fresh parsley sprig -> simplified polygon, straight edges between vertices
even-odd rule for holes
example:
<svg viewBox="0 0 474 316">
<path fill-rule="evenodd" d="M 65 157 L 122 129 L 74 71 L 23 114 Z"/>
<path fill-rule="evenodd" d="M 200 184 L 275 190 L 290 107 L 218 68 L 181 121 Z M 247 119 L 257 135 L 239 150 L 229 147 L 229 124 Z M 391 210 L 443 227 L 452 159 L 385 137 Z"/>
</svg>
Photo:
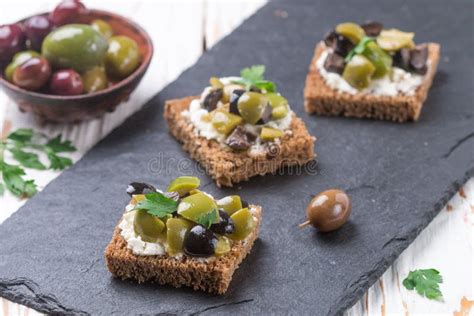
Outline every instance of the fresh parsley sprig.
<svg viewBox="0 0 474 316">
<path fill-rule="evenodd" d="M 440 291 L 439 284 L 443 282 L 442 277 L 438 271 L 434 269 L 420 269 L 418 270 L 410 271 L 407 277 L 403 281 L 403 285 L 409 290 L 415 289 L 418 294 L 429 299 L 434 300 L 442 300 L 442 292 Z"/>
<path fill-rule="evenodd" d="M 211 225 L 218 222 L 219 218 L 218 210 L 216 209 L 212 209 L 210 212 L 202 214 L 198 217 L 197 222 L 199 224 L 205 227 L 206 228 L 210 228 Z"/>
<path fill-rule="evenodd" d="M 276 92 L 277 88 L 276 84 L 270 81 L 264 79 L 265 67 L 264 65 L 254 65 L 250 67 L 242 69 L 240 73 L 241 79 L 232 81 L 233 83 L 238 84 L 244 85 L 246 90 L 249 91 L 253 87 L 263 90 L 270 93 Z"/>
<path fill-rule="evenodd" d="M 136 204 L 133 210 L 145 210 L 150 214 L 162 218 L 170 217 L 172 213 L 177 210 L 178 202 L 158 192 L 153 192 L 145 195 L 145 198 Z"/>
<path fill-rule="evenodd" d="M 57 153 L 72 152 L 76 149 L 69 140 L 62 141 L 61 135 L 51 139 L 44 135 L 27 128 L 21 128 L 11 133 L 4 139 L 0 139 L 0 173 L 2 180 L 0 183 L 0 195 L 4 193 L 5 188 L 15 195 L 21 197 L 30 197 L 37 192 L 37 187 L 34 180 L 28 180 L 24 179 L 25 172 L 23 167 L 32 169 L 41 170 L 51 169 L 56 170 L 61 170 L 71 165 L 73 161 L 69 158 L 61 156 Z M 13 165 L 6 162 L 4 157 L 6 151 L 10 152 L 13 158 L 20 165 Z M 45 165 L 39 158 L 38 152 L 45 153 L 49 161 L 49 165 Z"/>
<path fill-rule="evenodd" d="M 353 57 L 354 55 L 358 54 L 362 54 L 366 47 L 369 43 L 375 41 L 375 39 L 371 37 L 369 37 L 365 36 L 367 37 L 362 38 L 356 46 L 349 52 L 345 58 L 345 62 L 349 62 Z"/>
</svg>

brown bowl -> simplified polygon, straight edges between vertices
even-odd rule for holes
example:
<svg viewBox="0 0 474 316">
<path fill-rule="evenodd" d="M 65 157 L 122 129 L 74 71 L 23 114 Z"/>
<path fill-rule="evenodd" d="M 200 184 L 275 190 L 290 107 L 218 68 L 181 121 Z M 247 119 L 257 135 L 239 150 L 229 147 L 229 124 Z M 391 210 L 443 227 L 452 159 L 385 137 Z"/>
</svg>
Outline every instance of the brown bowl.
<svg viewBox="0 0 474 316">
<path fill-rule="evenodd" d="M 133 39 L 137 42 L 141 55 L 141 63 L 137 69 L 127 77 L 103 90 L 93 93 L 74 96 L 60 96 L 25 90 L 7 81 L 4 77 L 4 68 L 1 68 L 0 85 L 6 93 L 19 107 L 22 112 L 32 112 L 36 114 L 41 121 L 56 122 L 76 122 L 99 117 L 107 112 L 113 112 L 118 105 L 123 101 L 127 100 L 130 94 L 136 87 L 143 77 L 151 61 L 153 53 L 153 46 L 150 38 L 146 32 L 139 26 L 127 18 L 111 13 L 103 11 L 90 9 L 86 14 L 81 15 L 77 23 L 89 24 L 93 19 L 101 19 L 109 23 L 114 31 L 114 35 L 126 35 Z"/>
</svg>

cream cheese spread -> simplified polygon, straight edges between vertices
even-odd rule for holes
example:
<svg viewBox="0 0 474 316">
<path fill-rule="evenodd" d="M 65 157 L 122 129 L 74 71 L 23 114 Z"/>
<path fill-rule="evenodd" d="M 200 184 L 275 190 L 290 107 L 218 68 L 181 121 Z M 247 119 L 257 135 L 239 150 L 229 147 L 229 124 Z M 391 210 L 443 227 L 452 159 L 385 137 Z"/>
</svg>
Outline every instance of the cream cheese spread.
<svg viewBox="0 0 474 316">
<path fill-rule="evenodd" d="M 336 90 L 352 94 L 368 94 L 384 96 L 388 96 L 405 95 L 409 96 L 414 95 L 417 89 L 423 81 L 423 76 L 408 72 L 400 68 L 394 67 L 391 75 L 387 75 L 381 78 L 371 80 L 371 81 L 368 87 L 360 91 L 353 87 L 337 73 L 329 72 L 324 68 L 324 64 L 329 53 L 329 49 L 325 49 L 319 58 L 316 63 L 317 68 L 327 85 Z"/>
</svg>

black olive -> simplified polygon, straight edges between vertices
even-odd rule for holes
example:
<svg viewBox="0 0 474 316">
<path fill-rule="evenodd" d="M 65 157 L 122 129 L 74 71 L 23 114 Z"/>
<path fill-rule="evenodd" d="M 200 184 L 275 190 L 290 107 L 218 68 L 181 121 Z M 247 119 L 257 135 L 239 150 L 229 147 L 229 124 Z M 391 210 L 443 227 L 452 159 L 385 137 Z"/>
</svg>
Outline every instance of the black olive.
<svg viewBox="0 0 474 316">
<path fill-rule="evenodd" d="M 271 119 L 272 115 L 272 109 L 271 105 L 268 104 L 265 106 L 260 119 L 258 120 L 256 124 L 264 124 L 268 123 Z"/>
<path fill-rule="evenodd" d="M 231 148 L 237 150 L 245 150 L 249 148 L 250 148 L 251 144 L 247 133 L 243 127 L 241 126 L 237 126 L 232 133 L 228 136 L 226 140 L 226 144 Z"/>
<path fill-rule="evenodd" d="M 213 232 L 200 225 L 196 225 L 198 226 L 193 227 L 185 237 L 184 242 L 183 248 L 186 255 L 197 257 L 204 257 L 213 255 L 215 250 L 215 246 L 217 242 L 217 238 Z"/>
<path fill-rule="evenodd" d="M 233 221 L 225 211 L 221 210 L 219 210 L 220 219 L 220 223 L 213 224 L 210 226 L 210 230 L 211 230 L 215 233 L 223 235 L 226 234 L 230 234 L 234 232 L 234 223 Z"/>
<path fill-rule="evenodd" d="M 378 36 L 382 30 L 383 28 L 383 24 L 379 22 L 374 21 L 370 21 L 360 25 L 365 32 L 367 36 L 374 37 Z"/>
<path fill-rule="evenodd" d="M 133 182 L 128 185 L 128 186 L 126 190 L 127 194 L 131 195 L 130 196 L 138 194 L 146 194 L 154 192 L 156 192 L 156 188 L 153 185 L 145 183 L 137 182 Z"/>
<path fill-rule="evenodd" d="M 426 45 L 422 46 L 419 46 L 415 48 L 410 51 L 410 62 L 411 70 L 416 73 L 419 74 L 423 75 L 426 73 L 427 69 L 428 49 Z"/>
<path fill-rule="evenodd" d="M 223 95 L 223 89 L 218 88 L 220 89 L 214 89 L 209 92 L 205 97 L 203 102 L 203 106 L 206 110 L 211 111 L 216 109 L 218 103 L 221 99 Z"/>
<path fill-rule="evenodd" d="M 410 69 L 410 49 L 406 48 L 402 48 L 394 54 L 393 61 L 393 66 L 409 71 Z"/>
<path fill-rule="evenodd" d="M 325 36 L 324 41 L 327 47 L 332 47 L 334 46 L 336 41 L 337 41 L 337 38 L 338 34 L 334 31 L 336 30 L 330 30 Z"/>
<path fill-rule="evenodd" d="M 241 95 L 245 93 L 245 90 L 240 89 L 236 89 L 231 93 L 230 102 L 229 113 L 240 115 L 238 109 L 238 101 Z"/>
<path fill-rule="evenodd" d="M 324 64 L 324 68 L 329 72 L 333 72 L 335 73 L 342 74 L 345 66 L 345 62 L 343 57 L 334 53 L 330 53 L 327 57 Z"/>
<path fill-rule="evenodd" d="M 333 30 L 328 33 L 325 38 L 324 41 L 327 47 L 329 47 L 333 49 L 335 53 L 343 57 L 345 57 L 355 46 L 349 39 L 337 33 Z"/>
<path fill-rule="evenodd" d="M 247 201 L 243 200 L 241 200 L 242 206 L 244 208 L 248 208 L 249 207 L 249 203 Z"/>
</svg>

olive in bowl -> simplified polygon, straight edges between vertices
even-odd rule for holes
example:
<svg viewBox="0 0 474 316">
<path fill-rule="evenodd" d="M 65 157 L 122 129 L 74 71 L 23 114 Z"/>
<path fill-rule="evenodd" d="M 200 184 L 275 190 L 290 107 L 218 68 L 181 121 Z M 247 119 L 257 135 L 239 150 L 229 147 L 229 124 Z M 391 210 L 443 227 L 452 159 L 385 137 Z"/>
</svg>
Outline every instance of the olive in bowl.
<svg viewBox="0 0 474 316">
<path fill-rule="evenodd" d="M 8 27 L 9 35 L 4 41 L 0 38 L 0 50 L 8 53 L 8 58 L 2 61 L 0 67 L 0 85 L 5 92 L 19 107 L 22 112 L 34 112 L 42 122 L 76 122 L 96 118 L 108 112 L 113 112 L 122 101 L 126 100 L 142 79 L 150 64 L 153 53 L 153 46 L 149 35 L 137 24 L 127 18 L 108 12 L 83 8 L 78 0 L 66 0 L 61 3 L 65 10 L 54 13 L 43 13 L 20 21 L 13 25 L 24 25 L 28 20 L 31 30 L 26 34 L 22 28 Z M 133 53 L 139 56 L 138 60 L 119 76 L 112 75 L 105 67 L 105 60 L 108 52 L 110 38 L 106 38 L 111 34 L 128 38 L 135 43 Z M 14 74 L 27 60 L 34 57 L 44 59 L 49 63 L 50 73 L 46 82 L 31 87 L 15 85 Z M 82 38 L 74 39 L 72 43 L 86 42 L 93 37 L 94 46 L 101 48 L 93 54 L 86 53 L 78 57 L 74 55 L 74 49 L 64 46 L 58 35 L 61 31 L 79 34 Z M 36 34 L 42 38 L 41 51 L 38 51 L 38 41 L 33 42 L 29 38 Z M 45 37 L 46 29 L 52 29 Z M 56 16 L 56 24 L 51 16 Z M 52 21 L 52 26 L 45 21 Z M 102 30 L 108 34 L 101 34 Z"/>
</svg>

